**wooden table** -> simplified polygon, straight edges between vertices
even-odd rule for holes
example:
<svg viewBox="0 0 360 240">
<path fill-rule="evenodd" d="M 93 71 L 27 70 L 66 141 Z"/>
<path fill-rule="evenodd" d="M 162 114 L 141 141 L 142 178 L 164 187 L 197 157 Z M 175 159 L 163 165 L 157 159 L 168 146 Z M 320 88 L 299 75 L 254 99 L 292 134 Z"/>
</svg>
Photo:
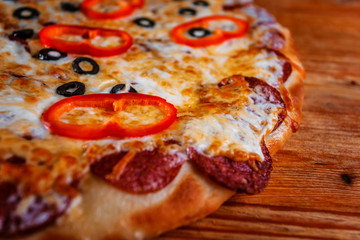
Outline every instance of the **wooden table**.
<svg viewBox="0 0 360 240">
<path fill-rule="evenodd" d="M 256 240 L 271 239 L 347 239 L 351 240 L 360 239 L 360 0 L 257 0 L 256 2 L 274 14 L 281 23 L 292 31 L 299 54 L 307 72 L 307 77 L 305 85 L 304 118 L 300 129 L 275 157 L 274 168 L 269 185 L 262 194 L 251 196 L 237 194 L 223 205 L 219 210 L 202 220 L 163 235 L 158 240 L 203 239 L 221 240 L 228 239 L 252 239 Z"/>
</svg>

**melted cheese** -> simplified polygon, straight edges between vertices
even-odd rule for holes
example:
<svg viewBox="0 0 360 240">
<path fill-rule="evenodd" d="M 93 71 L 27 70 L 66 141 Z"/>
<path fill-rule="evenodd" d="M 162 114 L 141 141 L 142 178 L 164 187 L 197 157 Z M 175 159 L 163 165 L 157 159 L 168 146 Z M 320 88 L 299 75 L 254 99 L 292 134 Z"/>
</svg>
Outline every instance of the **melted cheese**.
<svg viewBox="0 0 360 240">
<path fill-rule="evenodd" d="M 0 130 L 6 129 L 15 141 L 20 141 L 21 136 L 31 135 L 46 150 L 60 159 L 66 154 L 55 143 L 59 141 L 66 146 L 72 146 L 78 150 L 70 156 L 82 160 L 73 168 L 83 171 L 87 171 L 88 164 L 82 164 L 108 152 L 124 150 L 128 150 L 133 147 L 150 150 L 166 140 L 175 140 L 181 143 L 182 147 L 169 146 L 166 151 L 179 154 L 186 158 L 185 148 L 190 147 L 212 156 L 224 155 L 238 161 L 244 161 L 251 158 L 260 160 L 264 158 L 260 145 L 264 136 L 270 132 L 276 123 L 279 106 L 260 101 L 261 96 L 242 85 L 243 91 L 222 95 L 217 94 L 218 89 L 217 85 L 222 79 L 238 74 L 259 78 L 278 89 L 281 85 L 282 63 L 280 58 L 273 53 L 253 48 L 255 44 L 254 37 L 259 37 L 264 29 L 252 30 L 243 37 L 229 40 L 218 45 L 201 48 L 195 48 L 174 43 L 170 36 L 171 29 L 177 25 L 200 17 L 225 14 L 248 20 L 253 24 L 257 9 L 246 8 L 244 11 L 224 12 L 221 1 L 211 1 L 209 7 L 196 7 L 197 16 L 184 16 L 177 13 L 180 7 L 193 7 L 191 1 L 161 1 L 149 0 L 144 8 L 136 10 L 134 14 L 126 18 L 110 21 L 89 20 L 82 12 L 68 13 L 60 10 L 60 1 L 51 0 L 32 3 L 41 13 L 38 19 L 26 21 L 13 18 L 12 11 L 23 4 L 16 2 L 1 3 L 4 19 L 0 19 L 0 61 L 4 64 L 0 65 Z M 109 93 L 112 87 L 118 84 L 125 84 L 134 88 L 140 93 L 160 96 L 176 106 L 179 114 L 176 123 L 167 130 L 159 134 L 133 139 L 109 139 L 86 141 L 64 138 L 52 134 L 42 126 L 41 117 L 46 108 L 65 97 L 56 94 L 56 88 L 70 81 L 80 81 L 86 85 L 86 94 L 99 93 Z M 127 52 L 118 56 L 102 58 L 91 57 L 99 64 L 100 70 L 97 75 L 83 75 L 73 72 L 72 61 L 79 56 L 71 54 L 57 61 L 42 61 L 36 58 L 37 52 L 43 48 L 37 35 L 44 23 L 50 21 L 65 24 L 71 24 L 124 30 L 134 37 L 134 44 Z M 137 109 L 122 115 L 126 123 L 149 123 L 158 119 L 159 113 Z M 79 110 L 65 121 L 72 122 L 76 116 L 75 122 L 101 122 L 111 117 L 113 113 L 83 111 Z M 31 27 L 35 32 L 35 36 L 28 41 L 30 53 L 18 42 L 9 40 L 8 36 L 12 31 Z M 136 17 L 147 17 L 155 21 L 154 28 L 148 29 L 137 26 L 133 21 Z M 119 44 L 119 38 L 110 37 L 105 40 L 101 38 L 94 39 L 93 43 L 99 47 Z M 9 145 L 3 145 L 9 148 L 0 153 L 5 155 L 11 153 Z M 207 87 L 211 88 L 205 96 L 200 92 Z M 227 23 L 219 23 L 227 28 L 232 26 Z M 18 150 L 25 155 L 28 149 Z M 204 98 L 209 102 L 213 104 L 203 104 Z M 258 99 L 260 103 L 254 103 L 252 99 Z M 57 171 L 66 171 L 60 166 Z M 75 171 L 71 169 L 69 179 Z"/>
<path fill-rule="evenodd" d="M 30 55 L 21 44 L 15 41 L 11 41 L 3 39 L 1 39 L 0 42 L 0 53 L 1 55 L 6 54 L 8 54 L 7 59 L 7 60 L 11 62 L 13 61 L 20 65 L 27 65 L 30 61 L 31 57 Z"/>
</svg>

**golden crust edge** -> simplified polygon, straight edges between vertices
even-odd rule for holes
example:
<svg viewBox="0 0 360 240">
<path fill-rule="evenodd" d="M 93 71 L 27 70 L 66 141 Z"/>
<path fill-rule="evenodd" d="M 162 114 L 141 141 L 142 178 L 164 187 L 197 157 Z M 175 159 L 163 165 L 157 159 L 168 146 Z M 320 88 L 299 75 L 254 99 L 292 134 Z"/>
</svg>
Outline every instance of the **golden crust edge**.
<svg viewBox="0 0 360 240">
<path fill-rule="evenodd" d="M 132 222 L 134 225 L 143 228 L 145 237 L 153 237 L 172 229 L 188 224 L 206 216 L 217 210 L 222 204 L 232 196 L 235 192 L 231 190 L 227 189 L 208 179 L 192 166 L 190 171 L 183 177 L 174 192 L 163 202 L 144 211 L 137 212 L 132 215 Z M 159 224 L 160 221 L 163 224 Z"/>
</svg>

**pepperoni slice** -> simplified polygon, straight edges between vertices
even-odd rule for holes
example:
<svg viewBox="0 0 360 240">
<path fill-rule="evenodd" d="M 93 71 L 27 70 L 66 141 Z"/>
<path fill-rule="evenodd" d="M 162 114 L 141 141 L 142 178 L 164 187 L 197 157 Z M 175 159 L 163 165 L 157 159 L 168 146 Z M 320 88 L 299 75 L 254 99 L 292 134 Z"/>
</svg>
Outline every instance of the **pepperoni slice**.
<svg viewBox="0 0 360 240">
<path fill-rule="evenodd" d="M 255 19 L 254 20 L 252 23 L 253 28 L 254 27 L 262 25 L 270 25 L 276 23 L 276 18 L 265 9 L 264 8 L 252 5 L 250 5 L 241 9 L 241 11 L 246 13 L 249 16 Z"/>
<path fill-rule="evenodd" d="M 272 162 L 270 154 L 264 142 L 260 143 L 264 159 L 263 161 L 249 160 L 239 161 L 235 161 L 227 157 L 221 156 L 217 156 L 211 157 L 199 152 L 193 148 L 188 148 L 188 158 L 194 162 L 198 169 L 211 179 L 227 188 L 250 194 L 258 193 L 264 189 L 268 182 L 272 168 Z M 286 106 L 279 91 L 262 80 L 252 77 L 244 77 L 245 80 L 253 93 L 250 97 L 254 104 L 259 104 L 259 106 L 264 106 L 275 105 L 278 109 L 278 119 L 274 129 L 278 127 L 283 122 L 286 115 Z M 240 78 L 244 78 L 240 75 L 235 75 L 231 77 L 223 80 L 218 85 L 219 88 L 232 83 L 231 79 Z M 265 112 L 267 112 L 267 108 L 264 108 Z"/>
<path fill-rule="evenodd" d="M 233 11 L 233 10 L 242 8 L 250 5 L 254 3 L 253 2 L 252 0 L 226 0 L 223 5 L 222 7 L 224 11 Z"/>
<path fill-rule="evenodd" d="M 257 78 L 253 77 L 245 77 L 245 79 L 248 83 L 249 87 L 259 94 L 262 98 L 261 100 L 257 98 L 257 101 L 264 101 L 272 104 L 279 105 L 283 108 L 285 108 L 285 104 L 282 99 L 281 95 L 278 90 L 273 87 L 269 85 L 265 82 Z M 257 104 L 257 102 L 254 103 Z"/>
<path fill-rule="evenodd" d="M 24 198 L 16 185 L 10 182 L 0 182 L 0 237 L 10 237 L 12 236 L 30 232 L 46 226 L 55 221 L 66 210 L 69 205 L 70 201 L 69 197 L 58 196 L 56 202 L 48 202 L 43 196 L 35 196 Z M 24 205 L 20 207 L 21 201 L 26 201 Z"/>
<path fill-rule="evenodd" d="M 292 72 L 292 66 L 290 62 L 289 61 L 285 61 L 283 65 L 283 72 L 282 79 L 284 84 L 288 79 L 290 76 Z"/>
<path fill-rule="evenodd" d="M 272 50 L 280 50 L 284 48 L 286 43 L 286 40 L 284 35 L 278 30 L 274 28 L 270 28 L 263 33 L 259 43 L 256 44 L 256 47 L 259 48 L 266 48 Z"/>
<path fill-rule="evenodd" d="M 161 153 L 158 148 L 152 151 L 128 152 L 119 152 L 103 157 L 91 165 L 91 171 L 96 175 L 115 187 L 128 192 L 140 194 L 154 192 L 158 191 L 168 185 L 177 175 L 186 158 L 180 156 L 179 154 L 169 154 Z"/>
<path fill-rule="evenodd" d="M 281 52 L 279 50 L 275 50 L 266 48 L 263 48 L 269 52 L 272 52 L 276 54 L 277 56 L 277 57 L 281 58 L 282 70 L 282 75 L 281 77 L 284 84 L 287 81 L 291 74 L 293 69 L 292 68 L 292 64 L 290 59 Z"/>
<path fill-rule="evenodd" d="M 254 160 L 250 160 L 243 162 L 234 161 L 226 157 L 222 156 L 211 157 L 200 153 L 193 148 L 188 148 L 188 157 L 195 163 L 196 167 L 208 177 L 214 181 L 229 189 L 236 190 L 239 192 L 244 192 L 250 194 L 254 194 L 263 190 L 267 184 L 269 180 L 272 167 L 272 160 L 268 150 L 263 142 L 261 148 L 265 158 L 262 162 Z"/>
<path fill-rule="evenodd" d="M 280 107 L 284 109 L 278 115 L 278 119 L 276 124 L 272 131 L 275 131 L 281 124 L 284 120 L 287 115 L 286 106 L 278 90 L 272 87 L 263 81 L 259 79 L 252 77 L 245 77 L 245 79 L 248 83 L 250 88 L 254 89 L 254 90 L 259 92 L 259 94 L 263 99 L 259 100 L 258 98 L 254 100 L 255 104 L 259 103 L 256 101 L 261 101 L 267 103 L 275 104 L 280 106 Z"/>
</svg>

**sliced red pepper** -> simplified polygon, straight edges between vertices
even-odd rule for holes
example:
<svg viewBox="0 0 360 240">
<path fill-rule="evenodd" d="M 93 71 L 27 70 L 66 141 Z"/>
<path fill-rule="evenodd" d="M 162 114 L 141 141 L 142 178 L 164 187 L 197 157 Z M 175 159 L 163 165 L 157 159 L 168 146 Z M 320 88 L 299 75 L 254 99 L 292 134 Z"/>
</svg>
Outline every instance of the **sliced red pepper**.
<svg viewBox="0 0 360 240">
<path fill-rule="evenodd" d="M 131 36 L 127 32 L 119 30 L 98 28 L 94 28 L 82 26 L 70 25 L 56 24 L 47 26 L 42 29 L 39 34 L 41 41 L 46 47 L 54 48 L 67 53 L 81 54 L 85 54 L 98 57 L 105 57 L 117 55 L 121 54 L 125 52 L 132 46 L 133 40 Z M 119 37 L 122 41 L 119 46 L 111 47 L 104 47 L 96 46 L 91 43 L 91 40 L 97 37 Z M 65 35 L 79 36 L 84 39 L 81 41 L 71 41 L 59 39 L 60 37 Z"/>
<path fill-rule="evenodd" d="M 102 12 L 94 10 L 94 6 L 104 1 L 102 0 L 84 0 L 81 4 L 80 8 L 85 15 L 90 18 L 101 20 L 108 20 L 108 19 L 112 20 L 121 18 L 129 16 L 138 8 L 142 8 L 144 5 L 144 0 L 127 0 L 129 1 L 122 0 L 118 0 L 117 2 L 119 9 L 115 11 L 109 12 Z"/>
<path fill-rule="evenodd" d="M 221 43 L 227 40 L 234 38 L 242 37 L 248 31 L 249 25 L 247 21 L 233 17 L 229 16 L 224 16 L 219 15 L 215 16 L 212 16 L 200 18 L 192 21 L 181 24 L 172 29 L 171 34 L 172 39 L 177 43 L 187 45 L 193 47 L 204 47 L 212 45 L 216 45 Z M 207 36 L 202 37 L 198 38 L 192 38 L 189 34 L 189 30 L 197 28 L 209 29 L 211 22 L 224 21 L 230 21 L 238 27 L 233 31 L 226 31 L 222 29 L 218 28 L 214 30 Z"/>
<path fill-rule="evenodd" d="M 177 115 L 177 111 L 175 107 L 164 99 L 156 96 L 147 95 L 136 93 L 124 93 L 122 94 L 96 94 L 75 96 L 64 99 L 54 104 L 44 112 L 42 119 L 43 123 L 51 132 L 59 135 L 72 138 L 81 139 L 99 139 L 109 137 L 125 138 L 134 137 L 140 137 L 160 132 L 168 128 L 176 119 Z M 76 108 L 80 108 L 84 107 L 91 108 L 97 108 L 115 111 L 122 111 L 132 105 L 139 105 L 144 106 L 149 105 L 154 106 L 160 109 L 165 116 L 157 122 L 149 124 L 145 124 L 136 126 L 124 124 L 118 117 L 114 116 L 102 124 L 71 124 L 61 121 L 61 117 L 66 113 L 71 111 Z"/>
</svg>

